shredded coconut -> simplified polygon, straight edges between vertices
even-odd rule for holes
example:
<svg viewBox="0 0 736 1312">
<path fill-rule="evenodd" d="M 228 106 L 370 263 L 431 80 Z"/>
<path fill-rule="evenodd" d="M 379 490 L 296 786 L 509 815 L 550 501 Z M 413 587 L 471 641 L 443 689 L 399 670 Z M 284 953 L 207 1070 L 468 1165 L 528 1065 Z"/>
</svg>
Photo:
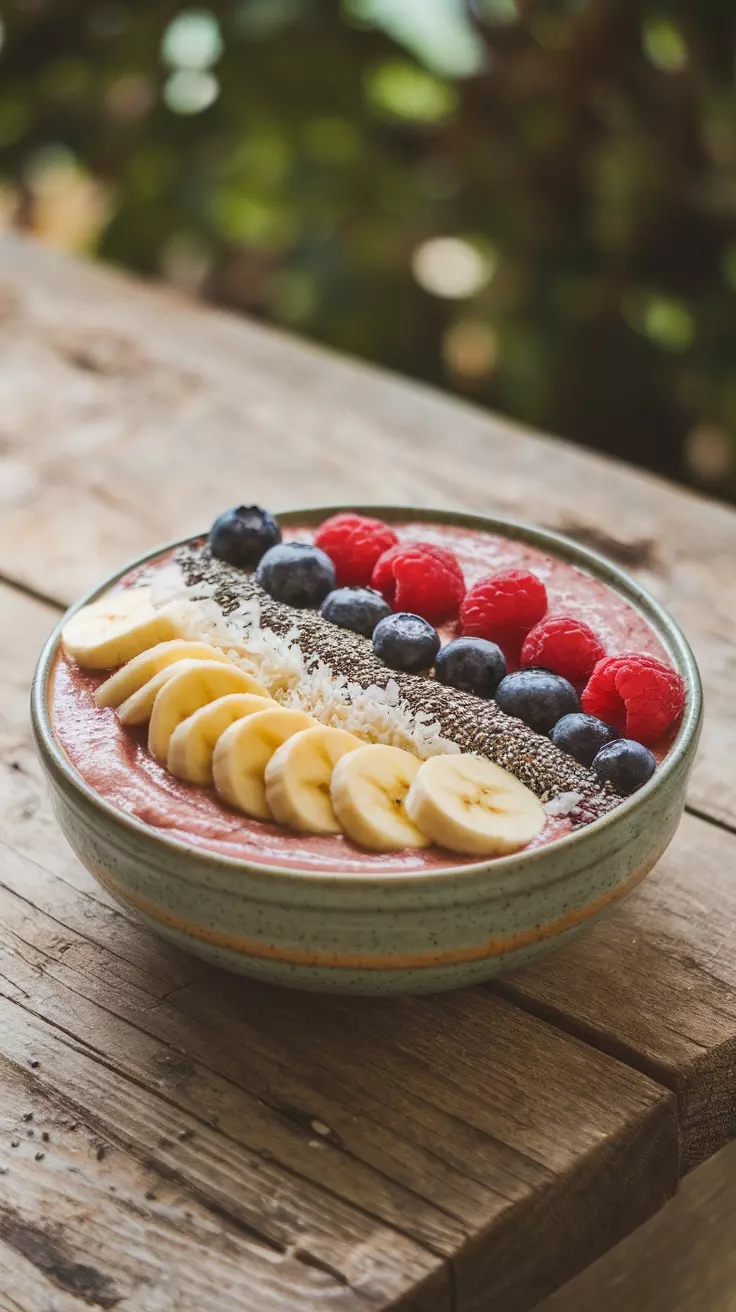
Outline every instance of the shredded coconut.
<svg viewBox="0 0 736 1312">
<path fill-rule="evenodd" d="M 543 804 L 543 808 L 548 816 L 553 817 L 563 817 L 572 813 L 580 804 L 583 800 L 582 794 L 575 791 L 569 791 L 558 794 Z"/>
</svg>

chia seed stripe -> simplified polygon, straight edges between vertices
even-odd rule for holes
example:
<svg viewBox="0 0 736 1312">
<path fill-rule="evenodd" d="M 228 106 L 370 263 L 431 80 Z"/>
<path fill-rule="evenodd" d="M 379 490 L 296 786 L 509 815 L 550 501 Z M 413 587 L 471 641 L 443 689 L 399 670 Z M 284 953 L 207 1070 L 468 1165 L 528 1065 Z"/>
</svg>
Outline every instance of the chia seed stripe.
<svg viewBox="0 0 736 1312">
<path fill-rule="evenodd" d="M 581 800 L 569 817 L 577 828 L 609 812 L 620 800 L 609 785 L 601 785 L 592 771 L 583 766 L 519 720 L 502 712 L 496 703 L 441 684 L 429 676 L 407 674 L 390 669 L 375 657 L 370 640 L 331 624 L 315 611 L 295 608 L 273 600 L 255 581 L 255 577 L 214 558 L 206 545 L 181 547 L 175 558 L 195 597 L 197 584 L 204 584 L 225 617 L 244 601 L 259 603 L 262 626 L 282 636 L 297 627 L 299 646 L 304 654 L 318 656 L 336 673 L 365 688 L 373 684 L 383 688 L 393 679 L 410 711 L 428 713 L 439 724 L 442 736 L 456 743 L 461 750 L 483 756 L 512 773 L 544 802 L 564 792 L 579 792 Z"/>
</svg>

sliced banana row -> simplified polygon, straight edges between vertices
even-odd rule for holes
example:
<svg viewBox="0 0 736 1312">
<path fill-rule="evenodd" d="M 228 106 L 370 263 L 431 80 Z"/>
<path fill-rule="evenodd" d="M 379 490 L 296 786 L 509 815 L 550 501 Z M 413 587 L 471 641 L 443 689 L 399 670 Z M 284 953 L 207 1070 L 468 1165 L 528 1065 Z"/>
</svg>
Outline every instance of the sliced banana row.
<svg viewBox="0 0 736 1312">
<path fill-rule="evenodd" d="M 148 722 L 148 744 L 151 754 L 177 777 L 193 784 L 212 784 L 225 802 L 257 820 L 276 822 L 302 832 L 330 835 L 342 832 L 364 848 L 386 852 L 437 844 L 457 852 L 481 856 L 500 855 L 520 850 L 540 832 L 546 817 L 537 798 L 512 776 L 487 760 L 459 755 L 436 757 L 424 762 L 393 746 L 367 745 L 350 733 L 322 725 L 302 711 L 281 708 L 253 678 L 221 656 L 208 660 L 187 655 L 185 642 L 179 650 L 180 659 L 156 668 L 173 653 L 152 651 L 146 669 L 157 671 L 117 706 L 119 716 L 127 724 Z M 136 671 L 120 671 L 99 688 L 98 703 L 108 706 L 137 681 L 144 662 L 140 656 L 131 663 Z"/>
<path fill-rule="evenodd" d="M 122 666 L 96 689 L 97 706 L 114 708 L 124 725 L 148 725 L 148 746 L 153 757 L 180 779 L 196 785 L 213 785 L 223 800 L 253 818 L 316 834 L 344 834 L 365 848 L 385 852 L 436 844 L 455 852 L 482 857 L 510 854 L 528 845 L 543 829 L 546 815 L 536 796 L 513 776 L 488 760 L 466 755 L 439 756 L 423 762 L 397 747 L 366 744 L 350 733 L 322 725 L 306 713 L 279 707 L 263 686 L 216 646 L 188 639 L 191 602 L 154 609 L 147 587 L 114 594 L 81 610 L 68 621 L 61 638 L 65 651 L 81 665 L 94 670 Z"/>
</svg>

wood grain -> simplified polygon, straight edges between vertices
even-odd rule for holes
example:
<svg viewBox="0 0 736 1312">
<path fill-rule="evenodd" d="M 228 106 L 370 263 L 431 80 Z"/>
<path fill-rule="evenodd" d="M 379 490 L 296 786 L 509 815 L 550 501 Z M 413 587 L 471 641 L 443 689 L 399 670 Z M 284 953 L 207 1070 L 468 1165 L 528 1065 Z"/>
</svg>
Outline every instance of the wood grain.
<svg viewBox="0 0 736 1312">
<path fill-rule="evenodd" d="M 603 458 L 525 431 L 429 390 L 347 361 L 228 315 L 205 310 L 172 295 L 6 236 L 0 244 L 0 393 L 4 405 L 0 460 L 0 574 L 68 603 L 106 572 L 159 541 L 201 530 L 236 496 L 273 506 L 365 501 L 444 505 L 505 514 L 549 525 L 600 548 L 635 572 L 676 615 L 693 644 L 707 684 L 708 717 L 690 794 L 693 808 L 728 825 L 736 826 L 736 703 L 732 693 L 736 668 L 736 516 L 732 511 Z"/>
<path fill-rule="evenodd" d="M 734 1240 L 734 1218 L 736 1214 L 736 1145 L 729 1146 L 691 1175 L 682 1188 L 681 1193 L 650 1222 L 538 1308 L 539 1312 L 627 1312 L 642 1308 L 649 1312 L 733 1312 L 736 1307 L 736 1244 Z"/>
<path fill-rule="evenodd" d="M 435 999 L 339 1000 L 279 991 L 228 976 L 168 948 L 129 920 L 79 868 L 55 829 L 28 736 L 25 707 L 28 665 L 54 613 L 33 598 L 0 588 L 4 623 L 25 640 L 1 651 L 0 676 L 5 691 L 0 745 L 3 848 L 0 867 L 0 1057 L 31 1078 L 38 1095 L 63 1101 L 105 1144 L 135 1156 L 230 1226 L 334 1281 L 334 1306 L 412 1307 L 419 1298 L 434 1312 L 481 1312 L 492 1294 L 511 1312 L 522 1312 L 663 1203 L 676 1185 L 678 1161 L 675 1101 L 659 1084 L 481 989 Z M 290 1312 L 310 1304 L 293 1293 Z"/>
</svg>

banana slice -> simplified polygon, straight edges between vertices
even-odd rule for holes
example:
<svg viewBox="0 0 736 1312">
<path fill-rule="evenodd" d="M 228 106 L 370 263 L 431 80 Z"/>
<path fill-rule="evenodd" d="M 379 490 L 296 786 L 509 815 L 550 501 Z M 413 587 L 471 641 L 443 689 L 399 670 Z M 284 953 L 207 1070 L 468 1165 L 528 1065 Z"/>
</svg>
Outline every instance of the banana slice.
<svg viewBox="0 0 736 1312">
<path fill-rule="evenodd" d="M 217 656 L 203 660 L 181 660 L 163 668 L 127 699 L 116 710 L 121 723 L 127 726 L 148 723 L 152 718 L 155 702 L 159 693 L 169 681 L 197 665 L 220 665 L 234 671 L 238 680 L 236 685 L 233 681 L 219 693 L 215 693 L 207 700 L 213 700 L 217 696 L 235 691 L 250 692 L 260 696 L 267 696 L 266 690 L 263 686 L 232 663 Z M 192 709 L 196 709 L 203 704 L 200 700 Z"/>
<path fill-rule="evenodd" d="M 334 767 L 343 756 L 362 747 L 361 740 L 345 731 L 319 725 L 293 734 L 276 751 L 265 768 L 265 786 L 267 803 L 276 821 L 297 830 L 319 834 L 333 834 L 342 832 L 330 799 L 330 784 Z"/>
<path fill-rule="evenodd" d="M 411 819 L 439 845 L 460 853 L 488 857 L 514 853 L 523 848 L 542 831 L 546 819 L 543 807 L 535 795 L 511 774 L 488 760 L 465 754 L 433 757 L 422 764 L 406 797 L 406 809 Z"/>
<path fill-rule="evenodd" d="M 176 639 L 160 643 L 130 660 L 99 686 L 95 693 L 96 704 L 100 707 L 118 707 L 147 683 L 162 670 L 183 659 L 206 659 L 223 661 L 228 658 L 220 649 L 203 642 Z"/>
<path fill-rule="evenodd" d="M 384 745 L 366 745 L 342 757 L 335 766 L 331 783 L 331 799 L 335 814 L 342 828 L 349 837 L 362 846 L 379 851 L 389 851 L 429 846 L 431 841 L 411 819 L 405 810 L 404 801 L 422 762 L 400 748 Z"/>
<path fill-rule="evenodd" d="M 184 663 L 187 668 L 168 667 L 176 671 L 156 693 L 150 718 L 148 737 L 148 747 L 153 757 L 163 764 L 167 763 L 170 740 L 178 725 L 201 707 L 231 693 L 248 693 L 267 698 L 266 689 L 253 678 L 229 661 L 195 660 Z M 144 687 L 149 687 L 166 672 L 164 670 Z"/>
<path fill-rule="evenodd" d="M 189 667 L 190 661 L 181 660 L 164 667 L 117 707 L 117 713 L 121 723 L 127 726 L 144 724 L 150 721 L 156 696 L 168 680 Z"/>
<path fill-rule="evenodd" d="M 275 708 L 277 704 L 270 698 L 249 693 L 231 693 L 203 706 L 179 724 L 172 734 L 169 743 L 167 761 L 167 770 L 178 778 L 194 784 L 206 785 L 212 783 L 212 759 L 215 746 L 222 733 L 235 721 L 265 709 Z"/>
<path fill-rule="evenodd" d="M 174 602 L 159 609 L 153 608 L 150 587 L 134 587 L 109 594 L 78 611 L 63 627 L 61 640 L 65 653 L 85 669 L 107 669 L 122 665 L 157 644 L 186 636 L 193 611 L 193 603 L 184 601 Z"/>
<path fill-rule="evenodd" d="M 304 712 L 282 708 L 259 712 L 233 724 L 219 738 L 214 750 L 212 766 L 215 787 L 224 800 L 254 818 L 266 821 L 273 818 L 267 798 L 264 777 L 266 768 L 275 751 L 292 735 L 315 725 L 316 721 Z"/>
</svg>

